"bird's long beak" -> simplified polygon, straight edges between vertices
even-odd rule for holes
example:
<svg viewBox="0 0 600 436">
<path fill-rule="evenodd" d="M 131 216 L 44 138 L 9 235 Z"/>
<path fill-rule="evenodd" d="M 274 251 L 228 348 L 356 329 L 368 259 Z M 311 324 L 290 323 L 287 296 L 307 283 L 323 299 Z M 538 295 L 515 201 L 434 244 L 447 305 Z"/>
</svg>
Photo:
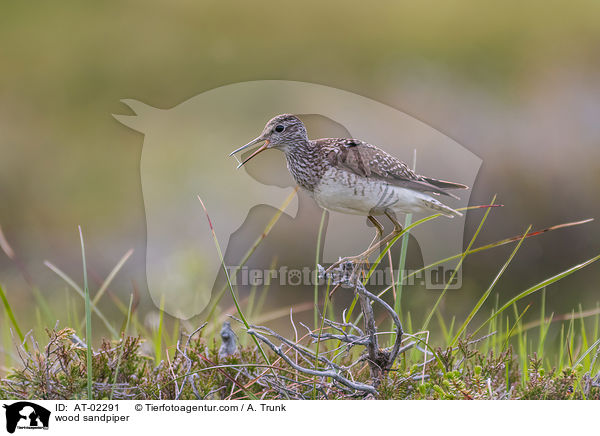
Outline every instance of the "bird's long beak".
<svg viewBox="0 0 600 436">
<path fill-rule="evenodd" d="M 260 142 L 264 141 L 266 142 L 247 158 L 237 166 L 238 169 L 255 156 L 261 152 L 267 149 L 269 144 L 269 140 L 265 140 L 262 136 L 258 137 L 247 144 L 231 152 L 229 156 L 233 156 L 233 155 L 250 147 Z"/>
</svg>

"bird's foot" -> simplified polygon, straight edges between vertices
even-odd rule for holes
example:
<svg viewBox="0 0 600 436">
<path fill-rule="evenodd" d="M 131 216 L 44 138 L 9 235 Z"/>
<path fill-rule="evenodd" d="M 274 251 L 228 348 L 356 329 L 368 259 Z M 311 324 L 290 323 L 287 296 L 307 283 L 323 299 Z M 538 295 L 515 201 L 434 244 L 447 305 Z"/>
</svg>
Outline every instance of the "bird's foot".
<svg viewBox="0 0 600 436">
<path fill-rule="evenodd" d="M 344 269 L 346 270 L 351 268 L 354 269 L 359 265 L 368 262 L 368 257 L 364 257 L 361 252 L 361 254 L 354 256 L 350 256 L 341 258 L 326 269 L 325 272 L 326 274 L 331 272 L 336 269 Z"/>
<path fill-rule="evenodd" d="M 326 269 L 320 265 L 318 266 L 319 270 L 318 277 L 325 280 L 325 282 L 335 286 L 352 287 L 356 285 L 356 281 L 359 277 L 362 270 L 362 266 L 366 259 L 360 256 L 352 256 L 350 257 L 340 258 L 337 262 L 333 264 Z"/>
</svg>

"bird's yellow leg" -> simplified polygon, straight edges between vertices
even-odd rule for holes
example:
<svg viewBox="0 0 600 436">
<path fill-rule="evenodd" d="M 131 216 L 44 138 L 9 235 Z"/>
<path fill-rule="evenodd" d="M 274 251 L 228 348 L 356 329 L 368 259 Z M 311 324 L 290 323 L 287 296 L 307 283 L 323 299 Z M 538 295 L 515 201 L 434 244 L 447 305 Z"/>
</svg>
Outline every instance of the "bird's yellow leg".
<svg viewBox="0 0 600 436">
<path fill-rule="evenodd" d="M 390 220 L 394 225 L 394 230 L 384 238 L 380 239 L 378 243 L 370 247 L 362 253 L 358 255 L 347 259 L 349 260 L 356 259 L 354 260 L 366 259 L 376 250 L 381 247 L 386 245 L 402 232 L 402 227 L 400 223 L 396 219 L 393 214 L 386 210 L 385 214 Z"/>
<path fill-rule="evenodd" d="M 369 215 L 368 218 L 374 226 L 376 230 L 376 234 L 374 238 L 370 244 L 369 243 L 369 248 L 371 248 L 376 241 L 381 240 L 382 236 L 383 236 L 384 228 L 382 224 L 373 216 Z"/>
<path fill-rule="evenodd" d="M 369 220 L 374 224 L 377 233 L 371 244 L 369 246 L 365 251 L 355 256 L 351 256 L 343 258 L 329 267 L 326 271 L 328 272 L 337 267 L 342 263 L 346 262 L 361 263 L 366 262 L 372 253 L 379 248 L 386 245 L 402 231 L 402 227 L 393 216 L 386 211 L 385 214 L 391 220 L 394 225 L 394 230 L 384 238 L 382 238 L 384 227 L 372 216 L 368 216 Z M 375 242 L 378 238 L 379 242 Z"/>
</svg>

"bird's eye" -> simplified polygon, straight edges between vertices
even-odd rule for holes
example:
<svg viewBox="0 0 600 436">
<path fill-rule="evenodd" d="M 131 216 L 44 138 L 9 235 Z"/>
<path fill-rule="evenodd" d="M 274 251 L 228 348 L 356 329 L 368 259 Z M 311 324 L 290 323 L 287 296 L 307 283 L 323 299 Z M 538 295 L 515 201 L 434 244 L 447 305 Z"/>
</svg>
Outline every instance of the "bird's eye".
<svg viewBox="0 0 600 436">
<path fill-rule="evenodd" d="M 279 133 L 283 131 L 286 128 L 282 125 L 278 125 L 275 127 L 275 131 Z"/>
</svg>

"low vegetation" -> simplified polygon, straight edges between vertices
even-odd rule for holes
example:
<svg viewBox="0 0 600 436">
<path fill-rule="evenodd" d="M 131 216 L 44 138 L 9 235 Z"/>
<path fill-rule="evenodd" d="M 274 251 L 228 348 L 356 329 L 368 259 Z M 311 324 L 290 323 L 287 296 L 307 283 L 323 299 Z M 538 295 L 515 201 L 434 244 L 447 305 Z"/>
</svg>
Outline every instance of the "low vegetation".
<svg viewBox="0 0 600 436">
<path fill-rule="evenodd" d="M 194 329 L 175 323 L 170 334 L 165 327 L 162 314 L 154 328 L 149 331 L 138 318 L 132 296 L 127 307 L 114 296 L 113 300 L 124 315 L 120 330 L 99 311 L 97 304 L 131 253 L 126 254 L 92 297 L 85 273 L 83 288 L 52 264 L 46 263 L 85 301 L 85 317 L 69 316 L 73 328 L 44 328 L 45 339 L 21 329 L 10 303 L 9 297 L 0 286 L 4 314 L 2 342 L 6 363 L 12 355 L 12 363 L 0 380 L 0 399 L 445 399 L 600 399 L 600 308 L 560 315 L 545 314 L 546 287 L 599 260 L 600 256 L 585 261 L 525 289 L 502 304 L 494 288 L 526 239 L 550 231 L 590 221 L 564 224 L 533 232 L 530 227 L 521 235 L 478 247 L 474 244 L 495 201 L 491 202 L 465 252 L 424 267 L 423 271 L 456 258 L 458 271 L 467 255 L 513 243 L 513 250 L 464 321 L 446 323 L 438 307 L 448 289 L 443 290 L 427 316 L 416 327 L 409 311 L 403 311 L 400 302 L 402 279 L 375 296 L 364 287 L 370 276 L 392 246 L 415 227 L 437 217 L 428 217 L 412 224 L 408 218 L 404 231 L 389 243 L 372 265 L 339 265 L 351 271 L 343 281 L 324 274 L 328 285 L 315 288 L 314 326 L 310 327 L 289 318 L 296 335 L 292 340 L 266 326 L 253 325 L 268 289 L 254 290 L 246 301 L 238 301 L 236 290 L 227 276 L 228 285 L 218 296 L 206 322 Z M 329 303 L 330 292 L 336 285 L 352 289 L 356 298 L 337 320 Z M 236 312 L 221 329 L 222 317 L 215 316 L 220 297 L 229 290 Z M 523 307 L 522 300 L 535 293 L 541 294 L 540 319 L 525 323 L 524 316 L 532 304 Z M 92 345 L 92 316 L 104 323 L 110 336 Z M 277 214 L 245 256 L 247 260 L 277 221 Z M 547 339 L 550 328 L 560 332 L 558 343 L 549 348 Z M 372 310 L 376 307 L 390 319 L 376 325 Z M 495 301 L 488 315 L 483 315 L 482 308 L 492 294 Z M 430 338 L 430 321 L 438 320 L 440 333 Z M 382 298 L 395 285 L 395 299 L 390 305 Z M 43 309 L 48 303 L 36 292 L 39 306 Z M 83 267 L 86 272 L 85 248 L 81 237 Z M 38 315 L 40 328 L 51 320 Z M 213 231 L 217 252 L 223 262 L 221 249 Z M 484 321 L 477 328 L 471 324 L 483 317 Z M 401 270 L 406 248 L 402 243 Z"/>
</svg>

